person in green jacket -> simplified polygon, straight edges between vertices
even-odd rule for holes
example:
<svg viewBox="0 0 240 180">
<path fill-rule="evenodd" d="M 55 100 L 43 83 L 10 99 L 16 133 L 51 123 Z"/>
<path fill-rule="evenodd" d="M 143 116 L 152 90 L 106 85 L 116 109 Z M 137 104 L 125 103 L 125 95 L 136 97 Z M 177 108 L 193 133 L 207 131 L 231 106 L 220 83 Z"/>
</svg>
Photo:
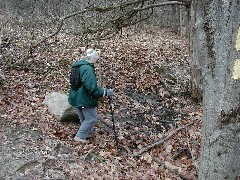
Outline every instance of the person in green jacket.
<svg viewBox="0 0 240 180">
<path fill-rule="evenodd" d="M 98 116 L 96 110 L 98 106 L 98 101 L 100 97 L 108 96 L 112 96 L 113 94 L 113 90 L 100 87 L 98 87 L 97 82 L 94 65 L 99 59 L 100 57 L 97 51 L 96 51 L 92 49 L 88 49 L 86 52 L 86 57 L 72 64 L 72 67 L 81 65 L 80 66 L 80 77 L 82 84 L 82 86 L 76 91 L 71 88 L 70 88 L 68 101 L 77 111 L 81 124 L 81 125 L 75 137 L 74 138 L 75 141 L 85 143 L 89 143 L 86 139 L 93 130 L 94 126 L 98 120 Z"/>
</svg>

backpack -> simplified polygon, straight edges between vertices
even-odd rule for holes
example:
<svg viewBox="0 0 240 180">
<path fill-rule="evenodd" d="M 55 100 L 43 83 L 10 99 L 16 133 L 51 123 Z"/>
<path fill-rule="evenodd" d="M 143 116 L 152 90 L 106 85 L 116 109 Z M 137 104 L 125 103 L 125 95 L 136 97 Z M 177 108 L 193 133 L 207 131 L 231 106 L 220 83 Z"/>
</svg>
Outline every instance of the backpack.
<svg viewBox="0 0 240 180">
<path fill-rule="evenodd" d="M 70 75 L 70 86 L 73 90 L 77 91 L 82 85 L 81 79 L 80 76 L 80 66 L 82 65 L 78 66 L 72 67 Z"/>
</svg>

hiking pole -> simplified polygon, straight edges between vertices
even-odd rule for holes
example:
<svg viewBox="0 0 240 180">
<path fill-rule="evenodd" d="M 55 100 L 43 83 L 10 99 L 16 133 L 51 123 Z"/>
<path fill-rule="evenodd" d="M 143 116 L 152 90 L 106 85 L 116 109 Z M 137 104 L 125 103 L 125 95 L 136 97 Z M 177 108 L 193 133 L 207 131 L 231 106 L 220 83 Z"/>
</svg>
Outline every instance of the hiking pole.
<svg viewBox="0 0 240 180">
<path fill-rule="evenodd" d="M 110 108 L 112 119 L 113 125 L 114 137 L 117 150 L 119 153 L 119 143 L 116 130 L 114 116 L 114 108 L 113 110 L 114 106 L 113 101 L 112 102 L 112 98 L 113 97 L 109 96 L 109 102 Z"/>
</svg>

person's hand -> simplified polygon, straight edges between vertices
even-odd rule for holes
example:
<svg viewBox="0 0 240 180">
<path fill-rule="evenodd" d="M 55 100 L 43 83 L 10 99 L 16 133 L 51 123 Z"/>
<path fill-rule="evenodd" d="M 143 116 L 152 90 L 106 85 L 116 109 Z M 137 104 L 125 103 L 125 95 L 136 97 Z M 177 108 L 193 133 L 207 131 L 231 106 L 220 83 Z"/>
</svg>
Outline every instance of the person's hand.
<svg viewBox="0 0 240 180">
<path fill-rule="evenodd" d="M 106 89 L 106 96 L 113 96 L 113 89 Z"/>
</svg>

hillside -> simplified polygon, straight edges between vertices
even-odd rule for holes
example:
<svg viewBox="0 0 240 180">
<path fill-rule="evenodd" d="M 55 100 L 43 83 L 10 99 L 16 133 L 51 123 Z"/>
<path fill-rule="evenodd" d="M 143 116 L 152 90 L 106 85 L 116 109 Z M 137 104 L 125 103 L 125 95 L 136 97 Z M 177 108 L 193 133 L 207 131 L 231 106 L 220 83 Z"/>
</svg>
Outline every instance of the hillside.
<svg viewBox="0 0 240 180">
<path fill-rule="evenodd" d="M 50 114 L 43 102 L 47 93 L 54 92 L 68 93 L 69 86 L 68 81 L 70 66 L 73 62 L 79 59 L 83 54 L 84 45 L 80 45 L 76 37 L 60 34 L 33 50 L 31 56 L 27 56 L 28 33 L 11 32 L 5 42 L 1 44 L 1 68 L 5 75 L 5 81 L 1 89 L 0 102 L 1 119 L 0 134 L 1 149 L 0 154 L 0 164 L 3 168 L 0 172 L 0 179 L 20 178 L 33 179 L 163 179 L 196 179 L 196 162 L 199 157 L 201 134 L 201 127 L 202 111 L 201 106 L 192 101 L 189 86 L 189 60 L 188 41 L 167 29 L 163 29 L 159 27 L 143 27 L 139 28 L 126 29 L 121 36 L 99 42 L 98 46 L 101 50 L 101 66 L 97 68 L 97 73 L 103 87 L 109 86 L 114 88 L 114 114 L 120 143 L 120 152 L 116 151 L 113 132 L 100 123 L 96 129 L 88 145 L 81 145 L 72 140 L 80 124 L 58 122 L 54 116 Z M 99 117 L 111 123 L 111 116 L 107 99 L 98 107 Z M 159 145 L 153 147 L 140 154 L 142 150 L 157 141 Z M 97 44 L 91 41 L 88 46 L 92 47 L 90 43 Z"/>
</svg>

